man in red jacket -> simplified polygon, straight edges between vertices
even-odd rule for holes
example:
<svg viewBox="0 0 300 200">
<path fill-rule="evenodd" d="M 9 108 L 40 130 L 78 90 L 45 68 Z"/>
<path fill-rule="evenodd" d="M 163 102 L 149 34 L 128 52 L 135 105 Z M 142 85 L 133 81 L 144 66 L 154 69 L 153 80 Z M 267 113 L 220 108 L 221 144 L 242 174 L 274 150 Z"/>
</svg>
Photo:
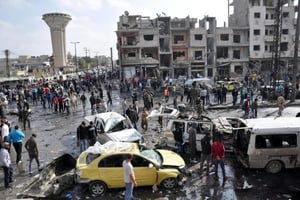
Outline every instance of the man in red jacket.
<svg viewBox="0 0 300 200">
<path fill-rule="evenodd" d="M 221 139 L 219 135 L 215 140 L 211 147 L 211 150 L 214 163 L 215 177 L 216 180 L 218 180 L 218 165 L 220 164 L 222 171 L 223 177 L 223 181 L 227 180 L 226 179 L 224 163 L 225 151 L 225 146 L 221 143 Z"/>
</svg>

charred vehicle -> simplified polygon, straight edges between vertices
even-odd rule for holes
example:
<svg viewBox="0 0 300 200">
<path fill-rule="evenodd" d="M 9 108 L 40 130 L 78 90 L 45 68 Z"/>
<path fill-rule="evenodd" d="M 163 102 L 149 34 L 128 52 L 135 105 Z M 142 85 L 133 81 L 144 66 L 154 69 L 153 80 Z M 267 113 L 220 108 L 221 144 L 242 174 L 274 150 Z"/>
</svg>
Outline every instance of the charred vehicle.
<svg viewBox="0 0 300 200">
<path fill-rule="evenodd" d="M 300 118 L 292 117 L 278 118 L 262 118 L 242 120 L 241 127 L 236 129 L 234 151 L 237 157 L 238 161 L 248 168 L 263 169 L 267 172 L 272 173 L 277 173 L 284 169 L 295 168 L 300 167 Z"/>
<path fill-rule="evenodd" d="M 102 144 L 103 144 L 109 141 L 128 142 L 142 142 L 143 138 L 142 134 L 140 133 L 135 129 L 130 121 L 127 116 L 125 117 L 115 112 L 104 112 L 106 113 L 101 113 L 94 115 L 85 117 L 85 120 L 89 121 L 93 121 L 96 129 L 97 135 L 97 140 Z"/>
</svg>

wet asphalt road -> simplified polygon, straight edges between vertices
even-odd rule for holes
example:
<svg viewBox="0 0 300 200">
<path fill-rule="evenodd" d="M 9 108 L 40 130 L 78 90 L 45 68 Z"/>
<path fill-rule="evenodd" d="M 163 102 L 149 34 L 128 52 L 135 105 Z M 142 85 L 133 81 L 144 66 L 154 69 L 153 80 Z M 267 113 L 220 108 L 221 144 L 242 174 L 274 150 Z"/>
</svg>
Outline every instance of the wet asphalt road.
<svg viewBox="0 0 300 200">
<path fill-rule="evenodd" d="M 261 170 L 252 170 L 244 169 L 240 164 L 235 161 L 233 155 L 226 154 L 226 174 L 228 178 L 224 183 L 221 179 L 218 183 L 214 180 L 212 175 L 200 177 L 196 170 L 199 168 L 199 163 L 193 164 L 189 163 L 189 159 L 187 155 L 185 159 L 189 168 L 192 172 L 191 176 L 186 176 L 186 182 L 182 185 L 173 190 L 167 190 L 160 188 L 156 191 L 149 187 L 134 188 L 134 194 L 137 199 L 175 199 L 179 200 L 188 199 L 206 199 L 221 200 L 225 199 L 232 200 L 250 200 L 257 199 L 261 200 L 286 199 L 300 199 L 299 193 L 293 192 L 293 188 L 300 188 L 300 170 L 287 170 L 275 175 L 268 174 Z M 79 153 L 79 149 L 76 145 L 76 129 L 85 115 L 90 115 L 90 108 L 84 115 L 81 105 L 79 105 L 76 112 L 69 115 L 60 113 L 55 114 L 50 110 L 43 110 L 41 105 L 31 106 L 33 113 L 31 117 L 32 129 L 24 131 L 27 139 L 31 133 L 36 133 L 40 152 L 40 159 L 44 165 L 50 162 L 55 158 L 65 153 L 69 153 L 76 158 Z M 0 190 L 3 195 L 3 199 L 15 199 L 17 193 L 21 191 L 23 187 L 29 184 L 34 178 L 28 174 L 28 155 L 23 147 L 22 158 L 25 172 L 19 175 L 16 171 L 14 148 L 11 153 L 13 165 L 15 172 L 15 180 L 12 190 L 5 190 L 3 184 L 3 174 L 1 170 L 0 174 Z M 98 198 L 91 196 L 88 192 L 88 187 L 79 185 L 72 185 L 69 189 L 63 192 L 60 197 L 50 198 L 53 199 L 64 199 L 65 194 L 72 194 L 73 199 L 123 199 L 124 189 L 118 189 L 108 190 L 104 196 Z M 156 132 L 146 133 L 147 142 L 150 147 L 154 144 L 152 135 L 154 134 L 154 141 L 157 141 L 159 136 Z M 113 110 L 120 110 L 118 92 L 113 92 Z M 12 125 L 12 127 L 17 124 L 22 125 L 18 121 L 16 116 L 9 115 L 8 118 Z M 250 189 L 242 190 L 241 188 L 245 180 L 254 187 Z M 226 117 L 230 112 L 227 111 L 215 110 L 209 112 L 216 112 L 219 116 L 222 112 Z M 156 124 L 151 122 L 150 129 L 156 129 Z M 37 166 L 33 162 L 33 170 Z M 34 176 L 38 173 L 35 169 Z M 198 162 L 200 156 L 198 155 Z"/>
</svg>

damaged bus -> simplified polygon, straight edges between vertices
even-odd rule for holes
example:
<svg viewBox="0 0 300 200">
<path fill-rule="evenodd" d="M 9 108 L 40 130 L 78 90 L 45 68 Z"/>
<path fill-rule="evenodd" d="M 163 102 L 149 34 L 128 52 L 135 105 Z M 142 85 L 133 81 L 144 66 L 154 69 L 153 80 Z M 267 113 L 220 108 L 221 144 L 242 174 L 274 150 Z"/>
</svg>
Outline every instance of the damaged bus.
<svg viewBox="0 0 300 200">
<path fill-rule="evenodd" d="M 295 168 L 300 167 L 300 118 L 286 117 L 280 117 L 278 118 L 266 118 L 248 119 L 246 120 L 240 119 L 239 127 L 234 128 L 235 135 L 234 144 L 234 150 L 238 161 L 248 168 L 259 169 L 264 169 L 266 172 L 275 174 L 284 169 Z"/>
</svg>

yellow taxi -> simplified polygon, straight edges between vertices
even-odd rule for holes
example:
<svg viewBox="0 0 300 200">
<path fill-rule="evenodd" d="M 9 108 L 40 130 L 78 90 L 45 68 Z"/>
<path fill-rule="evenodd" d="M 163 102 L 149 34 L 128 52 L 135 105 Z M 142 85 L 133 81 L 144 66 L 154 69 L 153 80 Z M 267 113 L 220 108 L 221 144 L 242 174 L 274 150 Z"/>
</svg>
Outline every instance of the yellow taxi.
<svg viewBox="0 0 300 200">
<path fill-rule="evenodd" d="M 114 188 L 121 188 L 125 187 L 122 163 L 126 155 L 133 154 L 133 159 L 131 162 L 134 168 L 137 184 L 139 186 L 149 186 L 160 185 L 168 189 L 175 188 L 182 177 L 186 167 L 184 160 L 179 155 L 172 151 L 159 149 L 148 149 L 140 150 L 138 144 L 134 143 L 116 142 L 109 141 L 103 145 L 97 143 L 86 151 L 80 154 L 77 160 L 76 167 L 76 182 L 89 184 L 89 190 L 92 195 L 103 195 L 107 189 Z"/>
<path fill-rule="evenodd" d="M 223 87 L 223 85 L 226 87 L 227 91 L 232 91 L 236 86 L 236 88 L 240 88 L 242 85 L 243 84 L 237 81 L 217 81 L 216 83 L 216 87 L 219 88 Z"/>
<path fill-rule="evenodd" d="M 237 89 L 240 88 L 242 85 L 243 84 L 237 81 L 228 81 L 226 85 L 224 86 L 226 87 L 228 91 L 230 91 L 234 90 L 235 86 Z"/>
</svg>

